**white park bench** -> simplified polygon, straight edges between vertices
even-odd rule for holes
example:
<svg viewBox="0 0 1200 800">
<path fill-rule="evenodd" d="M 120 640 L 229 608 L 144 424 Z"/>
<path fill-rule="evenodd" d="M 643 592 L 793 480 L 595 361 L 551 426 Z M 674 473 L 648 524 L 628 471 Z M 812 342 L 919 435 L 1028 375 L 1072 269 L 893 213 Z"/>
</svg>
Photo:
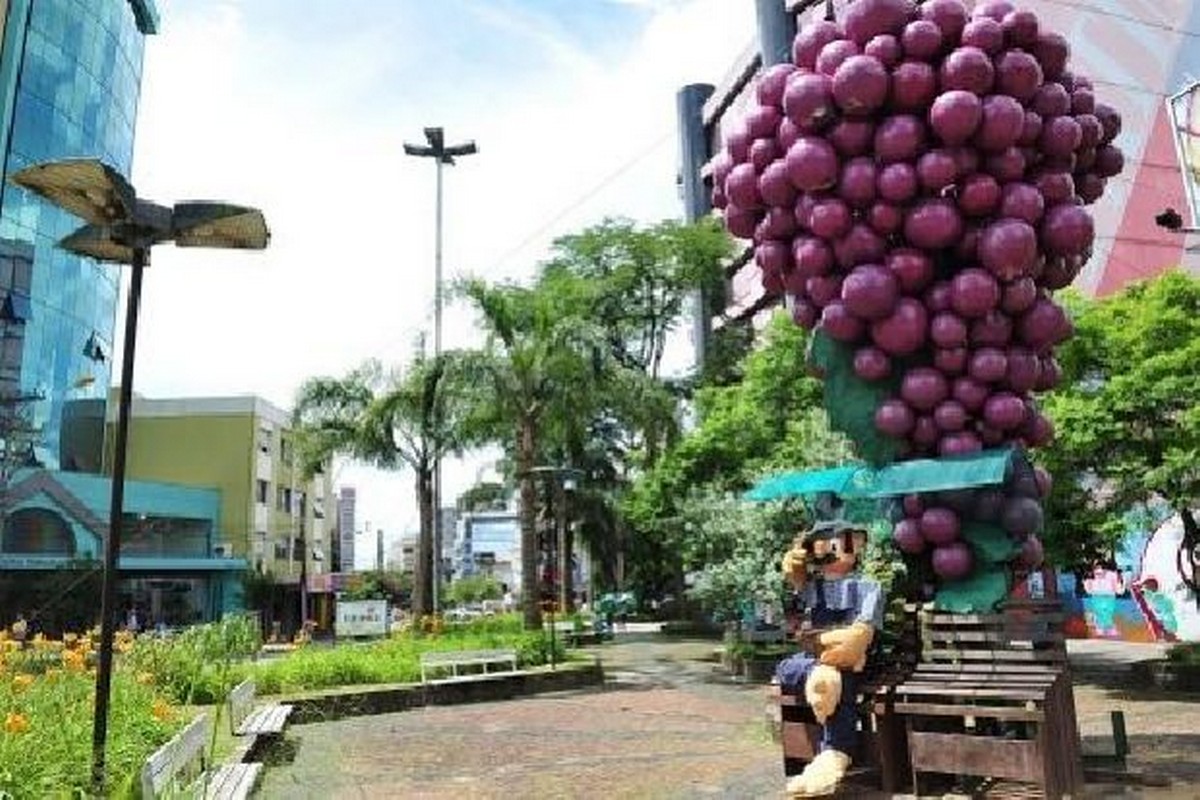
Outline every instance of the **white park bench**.
<svg viewBox="0 0 1200 800">
<path fill-rule="evenodd" d="M 517 671 L 517 655 L 514 649 L 495 649 L 491 650 L 434 651 L 421 653 L 420 663 L 422 683 L 429 683 L 432 675 L 444 674 L 447 670 L 451 672 L 450 680 L 467 679 L 489 674 Z M 460 669 L 468 670 L 460 676 Z"/>
<path fill-rule="evenodd" d="M 254 787 L 263 765 L 259 763 L 238 763 L 222 765 L 214 774 L 207 771 L 207 749 L 211 736 L 211 722 L 207 714 L 201 714 L 148 758 L 142 769 L 141 780 L 142 797 L 147 799 L 166 797 L 198 797 L 202 794 L 205 800 L 241 800 L 248 797 Z"/>
<path fill-rule="evenodd" d="M 231 732 L 238 736 L 278 736 L 284 732 L 294 706 L 284 704 L 270 704 L 255 708 L 256 686 L 253 679 L 247 678 L 235 687 L 228 696 L 228 703 Z"/>
</svg>

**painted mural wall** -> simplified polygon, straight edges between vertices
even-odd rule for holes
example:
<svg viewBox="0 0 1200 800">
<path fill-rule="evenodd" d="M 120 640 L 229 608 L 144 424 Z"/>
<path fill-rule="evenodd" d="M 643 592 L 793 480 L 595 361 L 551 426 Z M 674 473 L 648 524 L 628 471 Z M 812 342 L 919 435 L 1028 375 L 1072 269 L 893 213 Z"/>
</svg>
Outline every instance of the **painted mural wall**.
<svg viewBox="0 0 1200 800">
<path fill-rule="evenodd" d="M 1183 528 L 1180 518 L 1167 512 L 1150 510 L 1129 516 L 1131 527 L 1112 561 L 1094 564 L 1090 572 L 1080 579 L 1069 573 L 1058 574 L 1058 589 L 1068 612 L 1066 634 L 1075 638 L 1106 638 L 1137 642 L 1155 642 L 1200 641 L 1200 612 L 1195 591 L 1185 583 L 1182 554 Z"/>
</svg>

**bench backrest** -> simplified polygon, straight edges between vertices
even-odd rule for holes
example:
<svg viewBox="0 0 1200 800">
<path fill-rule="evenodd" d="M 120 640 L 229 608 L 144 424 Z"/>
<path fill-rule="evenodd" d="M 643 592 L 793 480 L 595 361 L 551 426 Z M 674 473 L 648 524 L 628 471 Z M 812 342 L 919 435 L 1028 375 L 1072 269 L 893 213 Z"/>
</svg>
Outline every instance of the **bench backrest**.
<svg viewBox="0 0 1200 800">
<path fill-rule="evenodd" d="M 427 665 L 491 661 L 507 661 L 516 659 L 516 651 L 509 649 L 497 649 L 493 650 L 463 650 L 441 651 L 428 651 L 421 654 L 421 662 Z"/>
<path fill-rule="evenodd" d="M 253 710 L 256 693 L 256 685 L 253 679 L 247 678 L 237 685 L 228 695 L 228 707 L 231 730 L 235 730 L 241 723 Z"/>
<path fill-rule="evenodd" d="M 1010 668 L 1029 667 L 1043 668 L 1047 667 L 1064 668 L 1067 660 L 1063 628 L 1064 615 L 1058 600 L 1022 601 L 1005 602 L 995 613 L 979 614 L 957 614 L 938 611 L 928 607 L 921 610 L 919 618 L 922 662 L 960 665 L 966 669 L 988 665 Z"/>
<path fill-rule="evenodd" d="M 180 790 L 192 784 L 206 770 L 206 750 L 211 737 L 211 723 L 207 713 L 202 713 L 148 758 L 142 769 L 142 796 L 148 800 L 167 794 L 169 790 Z"/>
</svg>

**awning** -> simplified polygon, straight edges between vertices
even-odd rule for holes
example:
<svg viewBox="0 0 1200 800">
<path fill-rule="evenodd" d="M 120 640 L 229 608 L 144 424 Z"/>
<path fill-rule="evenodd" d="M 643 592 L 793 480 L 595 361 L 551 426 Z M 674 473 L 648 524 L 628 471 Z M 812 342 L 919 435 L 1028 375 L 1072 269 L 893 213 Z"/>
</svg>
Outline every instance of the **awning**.
<svg viewBox="0 0 1200 800">
<path fill-rule="evenodd" d="M 763 479 L 744 495 L 745 500 L 764 501 L 778 500 L 794 497 L 810 496 L 823 493 L 832 493 L 845 498 L 855 484 L 854 478 L 861 472 L 870 472 L 869 468 L 862 465 L 850 465 L 814 471 L 796 471 L 777 474 Z"/>
<path fill-rule="evenodd" d="M 763 479 L 743 495 L 744 499 L 755 501 L 767 501 L 809 496 L 829 492 L 845 499 L 882 498 L 913 494 L 1003 484 L 1013 463 L 1028 467 L 1023 453 L 1016 448 L 1005 447 L 968 454 L 930 459 L 917 459 L 893 463 L 876 470 L 864 465 L 851 465 L 819 470 L 780 473 Z"/>
</svg>

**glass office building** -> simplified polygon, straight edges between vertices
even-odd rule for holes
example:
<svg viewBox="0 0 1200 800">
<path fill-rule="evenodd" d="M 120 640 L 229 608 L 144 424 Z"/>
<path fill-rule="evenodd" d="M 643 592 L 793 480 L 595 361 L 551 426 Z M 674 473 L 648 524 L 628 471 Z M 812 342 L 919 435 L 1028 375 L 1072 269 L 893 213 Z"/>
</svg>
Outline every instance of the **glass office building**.
<svg viewBox="0 0 1200 800">
<path fill-rule="evenodd" d="M 100 158 L 127 176 L 130 172 L 143 59 L 144 36 L 157 31 L 157 13 L 152 0 L 0 0 L 0 151 L 3 155 L 4 182 L 0 189 L 0 440 L 6 465 L 15 461 L 65 469 L 82 469 L 71 452 L 60 452 L 63 408 L 70 400 L 105 397 L 109 384 L 120 273 L 118 268 L 79 257 L 56 248 L 55 243 L 81 225 L 79 220 L 8 183 L 8 176 L 29 164 L 72 157 Z"/>
</svg>

